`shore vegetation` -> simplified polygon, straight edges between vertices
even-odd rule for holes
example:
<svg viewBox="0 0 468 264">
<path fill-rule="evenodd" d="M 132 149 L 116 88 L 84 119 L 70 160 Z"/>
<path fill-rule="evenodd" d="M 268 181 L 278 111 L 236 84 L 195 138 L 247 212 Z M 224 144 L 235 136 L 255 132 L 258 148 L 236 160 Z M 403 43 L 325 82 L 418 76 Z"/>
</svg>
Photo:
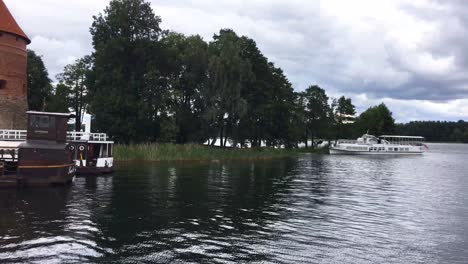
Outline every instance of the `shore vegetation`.
<svg viewBox="0 0 468 264">
<path fill-rule="evenodd" d="M 297 149 L 271 148 L 262 147 L 254 148 L 228 148 L 216 147 L 194 144 L 166 144 L 142 144 L 120 145 L 116 145 L 114 149 L 114 156 L 115 160 L 120 162 L 139 161 L 147 161 L 151 162 L 162 161 L 194 161 L 217 160 L 256 160 L 278 158 L 289 157 L 293 157 L 303 153 L 325 153 L 328 149 L 313 149 L 309 148 Z"/>
</svg>

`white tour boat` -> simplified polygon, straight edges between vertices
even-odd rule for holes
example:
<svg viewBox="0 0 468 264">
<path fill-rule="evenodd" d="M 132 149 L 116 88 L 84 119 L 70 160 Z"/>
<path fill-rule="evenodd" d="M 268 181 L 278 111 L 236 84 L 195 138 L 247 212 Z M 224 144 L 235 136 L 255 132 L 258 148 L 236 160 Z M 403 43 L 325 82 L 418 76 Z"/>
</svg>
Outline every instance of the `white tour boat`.
<svg viewBox="0 0 468 264">
<path fill-rule="evenodd" d="M 397 136 L 385 135 L 378 137 L 369 134 L 365 134 L 356 140 L 339 140 L 330 147 L 330 154 L 339 154 L 362 155 L 403 155 L 420 154 L 424 153 L 427 147 L 424 143 L 424 137 L 416 136 Z"/>
</svg>

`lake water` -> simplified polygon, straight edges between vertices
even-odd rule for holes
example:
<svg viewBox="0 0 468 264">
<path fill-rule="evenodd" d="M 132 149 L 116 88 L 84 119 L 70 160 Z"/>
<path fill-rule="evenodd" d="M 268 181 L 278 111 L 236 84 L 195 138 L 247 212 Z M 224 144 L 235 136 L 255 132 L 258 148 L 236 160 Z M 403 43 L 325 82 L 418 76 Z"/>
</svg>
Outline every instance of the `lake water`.
<svg viewBox="0 0 468 264">
<path fill-rule="evenodd" d="M 264 161 L 134 164 L 120 165 L 114 176 L 77 178 L 73 186 L 43 189 L 13 190 L 0 190 L 0 263 L 247 263 L 468 263 L 468 145 L 450 144 L 431 144 L 429 153 L 421 156 L 403 157 L 370 157 L 305 155 L 295 158 Z"/>
</svg>

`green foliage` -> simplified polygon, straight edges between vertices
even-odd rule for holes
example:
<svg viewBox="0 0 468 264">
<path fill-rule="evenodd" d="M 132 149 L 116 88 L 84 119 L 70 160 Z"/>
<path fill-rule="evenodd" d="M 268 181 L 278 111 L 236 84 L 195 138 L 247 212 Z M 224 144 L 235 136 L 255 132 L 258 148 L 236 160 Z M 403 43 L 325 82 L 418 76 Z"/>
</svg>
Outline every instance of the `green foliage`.
<svg viewBox="0 0 468 264">
<path fill-rule="evenodd" d="M 326 94 L 325 90 L 318 86 L 314 85 L 307 88 L 302 94 L 305 105 L 305 112 L 304 112 L 306 128 L 306 138 L 311 138 L 313 143 L 316 136 L 324 136 L 326 131 L 329 126 L 330 118 L 331 111 L 328 102 L 328 97 Z"/>
<path fill-rule="evenodd" d="M 57 78 L 60 82 L 58 92 L 66 94 L 62 99 L 62 100 L 66 101 L 67 107 L 73 109 L 75 115 L 75 131 L 81 131 L 82 118 L 88 107 L 89 96 L 88 98 L 89 75 L 91 74 L 92 62 L 92 57 L 86 56 L 72 64 L 65 66 L 63 73 L 59 74 Z"/>
<path fill-rule="evenodd" d="M 47 101 L 52 92 L 51 80 L 49 79 L 47 69 L 46 69 L 42 60 L 42 57 L 37 55 L 34 51 L 28 49 L 27 54 L 28 63 L 27 66 L 27 77 L 28 99 L 28 106 L 30 110 L 42 111 L 46 109 Z"/>
<path fill-rule="evenodd" d="M 98 130 L 110 133 L 117 140 L 122 142 L 139 141 L 152 141 L 157 138 L 159 131 L 160 112 L 167 112 L 166 106 L 167 92 L 167 81 L 162 75 L 162 71 L 158 64 L 161 47 L 158 42 L 162 34 L 159 26 L 161 19 L 153 13 L 149 2 L 141 0 L 113 0 L 101 15 L 96 16 L 90 30 L 93 38 L 95 79 L 93 84 L 90 88 L 90 94 L 92 98 L 90 111 L 95 115 Z"/>
<path fill-rule="evenodd" d="M 332 128 L 334 129 L 329 129 L 333 132 L 336 139 L 341 138 L 348 138 L 353 136 L 353 131 L 355 128 L 354 124 L 356 111 L 351 99 L 343 96 L 338 99 L 338 100 L 334 99 L 332 105 L 332 110 L 334 118 Z"/>
<path fill-rule="evenodd" d="M 69 112 L 69 105 L 67 100 L 66 99 L 69 95 L 69 89 L 66 85 L 62 84 L 57 84 L 53 92 L 50 96 L 47 105 L 47 111 L 54 112 L 66 113 Z"/>
<path fill-rule="evenodd" d="M 342 120 L 346 120 L 346 116 L 354 116 L 356 113 L 355 107 L 352 103 L 352 102 L 351 98 L 347 98 L 343 96 L 338 99 L 336 109 L 336 113 L 340 118 Z"/>
<path fill-rule="evenodd" d="M 427 141 L 436 142 L 457 142 L 468 143 L 468 122 L 461 120 L 457 122 L 426 121 L 416 121 L 410 122 L 406 124 L 396 124 L 396 130 L 398 134 L 407 135 L 416 135 L 425 137 Z"/>
<path fill-rule="evenodd" d="M 199 36 L 191 36 L 187 37 L 182 34 L 171 32 L 162 39 L 163 53 L 165 60 L 165 65 L 169 82 L 169 87 L 171 96 L 170 107 L 170 111 L 174 117 L 175 132 L 173 135 L 177 143 L 198 142 L 202 142 L 205 138 L 202 132 L 203 125 L 201 119 L 204 108 L 201 93 L 204 90 L 207 83 L 208 55 L 208 44 Z"/>
<path fill-rule="evenodd" d="M 367 131 L 371 134 L 376 135 L 393 134 L 395 131 L 395 121 L 392 116 L 392 114 L 385 104 L 381 103 L 380 105 L 371 107 L 361 114 L 357 120 L 356 125 L 357 129 L 362 133 Z"/>
<path fill-rule="evenodd" d="M 249 82 L 252 77 L 251 67 L 250 63 L 241 56 L 242 48 L 240 40 L 236 33 L 231 30 L 226 29 L 220 31 L 219 35 L 214 35 L 214 41 L 210 43 L 209 48 L 210 55 L 208 69 L 208 84 L 204 92 L 206 111 L 204 117 L 206 122 L 210 123 L 213 128 L 218 131 L 223 145 L 226 145 L 226 140 L 223 141 L 223 137 L 226 138 L 233 135 L 234 127 L 245 115 L 247 111 L 247 102 L 241 95 L 245 82 Z"/>
</svg>

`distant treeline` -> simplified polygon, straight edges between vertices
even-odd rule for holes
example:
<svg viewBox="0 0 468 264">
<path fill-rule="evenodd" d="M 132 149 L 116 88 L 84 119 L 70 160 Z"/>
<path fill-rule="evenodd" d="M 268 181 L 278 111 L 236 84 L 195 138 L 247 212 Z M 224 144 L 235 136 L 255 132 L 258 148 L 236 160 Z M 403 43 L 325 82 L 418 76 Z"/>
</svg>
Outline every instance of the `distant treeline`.
<svg viewBox="0 0 468 264">
<path fill-rule="evenodd" d="M 466 122 L 461 120 L 457 122 L 426 121 L 418 121 L 410 122 L 406 124 L 396 124 L 396 132 L 400 134 L 407 135 L 415 135 L 424 136 L 427 141 L 434 142 L 459 142 L 468 143 L 468 122 Z"/>
<path fill-rule="evenodd" d="M 103 13 L 94 17 L 90 30 L 93 42 L 94 52 L 65 67 L 63 72 L 57 76 L 59 84 L 52 86 L 41 58 L 32 51 L 28 52 L 29 109 L 66 112 L 70 109 L 77 113 L 76 130 L 80 130 L 82 114 L 86 111 L 92 114 L 94 130 L 110 134 L 117 142 L 124 143 L 158 142 L 163 143 L 202 143 L 208 141 L 213 144 L 218 137 L 224 146 L 228 141 L 235 146 L 260 146 L 263 141 L 269 146 L 297 147 L 298 143 L 317 138 L 329 139 L 352 138 L 367 131 L 376 135 L 394 133 L 396 128 L 392 114 L 384 104 L 372 107 L 360 115 L 354 124 L 350 124 L 356 112 L 351 100 L 343 96 L 339 98 L 329 98 L 325 90 L 317 85 L 311 85 L 303 92 L 296 92 L 282 70 L 265 57 L 254 40 L 246 36 L 239 36 L 231 29 L 221 29 L 209 43 L 197 35 L 188 36 L 160 28 L 161 18 L 155 15 L 149 3 L 143 0 L 112 0 Z"/>
</svg>

